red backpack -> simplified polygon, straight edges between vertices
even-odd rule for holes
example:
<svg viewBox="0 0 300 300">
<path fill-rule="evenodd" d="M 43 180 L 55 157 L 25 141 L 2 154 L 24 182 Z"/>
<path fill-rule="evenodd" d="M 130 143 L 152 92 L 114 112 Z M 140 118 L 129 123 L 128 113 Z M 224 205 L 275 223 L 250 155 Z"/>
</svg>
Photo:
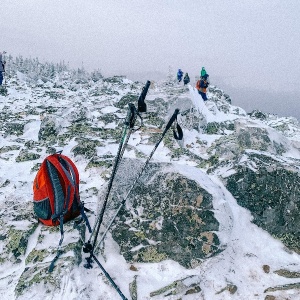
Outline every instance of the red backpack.
<svg viewBox="0 0 300 300">
<path fill-rule="evenodd" d="M 80 201 L 79 188 L 79 173 L 74 163 L 66 156 L 60 153 L 56 153 L 45 158 L 34 180 L 33 187 L 33 197 L 34 211 L 36 215 L 43 224 L 50 226 L 55 226 L 60 225 L 61 237 L 59 244 L 59 248 L 61 246 L 63 239 L 63 223 L 76 217 L 81 214 L 90 232 L 92 231 L 86 215 L 84 212 L 84 204 Z M 59 257 L 57 256 L 55 260 Z"/>
</svg>

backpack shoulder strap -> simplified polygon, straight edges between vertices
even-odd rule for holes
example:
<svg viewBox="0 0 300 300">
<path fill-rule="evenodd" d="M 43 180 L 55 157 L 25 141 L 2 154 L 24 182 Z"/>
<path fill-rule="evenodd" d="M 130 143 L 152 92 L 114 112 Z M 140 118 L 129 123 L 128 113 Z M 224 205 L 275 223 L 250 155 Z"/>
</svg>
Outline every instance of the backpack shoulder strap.
<svg viewBox="0 0 300 300">
<path fill-rule="evenodd" d="M 61 214 L 60 219 L 60 230 L 61 236 L 57 250 L 56 256 L 55 256 L 50 265 L 48 270 L 50 274 L 53 271 L 55 262 L 56 262 L 60 255 L 62 254 L 61 247 L 64 237 L 63 224 L 63 214 Z"/>
<path fill-rule="evenodd" d="M 55 209 L 55 213 L 51 218 L 56 218 L 60 220 L 60 225 L 61 239 L 60 239 L 56 255 L 52 261 L 49 267 L 49 272 L 53 271 L 55 263 L 61 254 L 61 247 L 64 237 L 63 225 L 64 217 L 65 213 L 72 207 L 73 201 L 77 201 L 81 214 L 91 234 L 92 230 L 87 217 L 84 211 L 84 204 L 80 201 L 79 188 L 79 174 L 77 169 L 74 163 L 68 157 L 57 153 L 52 155 L 47 158 L 48 162 L 52 164 L 61 177 L 65 185 L 65 197 L 62 205 L 57 209 Z"/>
<path fill-rule="evenodd" d="M 70 180 L 73 180 L 74 188 L 74 201 L 77 201 L 78 206 L 80 210 L 80 212 L 90 233 L 91 233 L 92 230 L 90 224 L 86 215 L 84 211 L 85 210 L 84 205 L 84 203 L 80 201 L 79 188 L 79 174 L 77 169 L 74 163 L 68 157 L 63 155 L 59 155 L 58 159 L 65 169 L 66 171 L 66 169 L 71 173 L 72 177 Z"/>
<path fill-rule="evenodd" d="M 56 256 L 55 256 L 50 265 L 48 271 L 51 272 L 53 271 L 55 263 L 58 259 L 62 252 L 61 247 L 64 237 L 64 232 L 63 227 L 64 217 L 65 213 L 69 210 L 75 198 L 77 199 L 79 196 L 79 191 L 78 187 L 79 177 L 78 171 L 76 167 L 72 161 L 66 157 L 59 154 L 55 154 L 47 157 L 48 170 L 50 179 L 52 179 L 52 185 L 56 199 L 55 204 L 55 212 L 52 218 L 55 219 L 59 219 L 59 223 L 61 236 L 57 250 Z M 57 187 L 61 187 L 60 182 L 55 181 L 59 181 L 58 174 L 59 174 L 63 181 L 65 186 L 65 196 L 57 193 L 56 189 L 60 189 Z M 57 175 L 55 179 L 54 173 L 56 172 Z M 76 193 L 78 196 L 77 198 Z"/>
<path fill-rule="evenodd" d="M 66 167 L 59 161 L 58 154 L 53 154 L 55 155 L 52 155 L 47 158 L 49 169 L 49 175 L 51 179 L 51 172 L 55 172 L 56 171 L 57 172 L 64 183 L 64 193 L 65 197 L 62 205 L 61 200 L 63 199 L 59 198 L 61 199 L 56 198 L 57 206 L 55 207 L 54 214 L 52 217 L 54 219 L 59 217 L 62 213 L 65 214 L 72 204 L 74 199 L 75 189 L 75 181 L 72 177 L 72 176 Z M 54 189 L 60 186 L 60 182 L 53 182 L 53 187 Z M 55 169 L 55 171 L 50 166 L 49 164 L 50 162 Z"/>
</svg>

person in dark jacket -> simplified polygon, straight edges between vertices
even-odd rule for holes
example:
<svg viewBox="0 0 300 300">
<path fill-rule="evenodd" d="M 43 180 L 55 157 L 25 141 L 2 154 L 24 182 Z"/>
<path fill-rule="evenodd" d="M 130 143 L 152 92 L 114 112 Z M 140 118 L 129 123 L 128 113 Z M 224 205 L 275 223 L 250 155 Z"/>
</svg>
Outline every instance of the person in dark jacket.
<svg viewBox="0 0 300 300">
<path fill-rule="evenodd" d="M 184 84 L 185 85 L 189 83 L 190 81 L 190 79 L 188 73 L 186 73 L 183 80 Z"/>
<path fill-rule="evenodd" d="M 201 95 L 203 100 L 206 101 L 208 100 L 206 95 L 208 84 L 209 86 L 209 82 L 208 78 L 209 76 L 210 75 L 206 74 L 198 80 L 196 84 L 196 89 L 197 89 L 199 94 Z"/>
<path fill-rule="evenodd" d="M 0 86 L 2 85 L 3 79 L 3 74 L 5 71 L 5 61 L 3 61 L 3 54 L 5 54 L 6 53 L 5 50 L 2 54 L 2 52 L 0 52 Z"/>
<path fill-rule="evenodd" d="M 177 76 L 178 83 L 179 82 L 181 82 L 183 75 L 183 73 L 181 69 L 178 69 Z"/>
</svg>

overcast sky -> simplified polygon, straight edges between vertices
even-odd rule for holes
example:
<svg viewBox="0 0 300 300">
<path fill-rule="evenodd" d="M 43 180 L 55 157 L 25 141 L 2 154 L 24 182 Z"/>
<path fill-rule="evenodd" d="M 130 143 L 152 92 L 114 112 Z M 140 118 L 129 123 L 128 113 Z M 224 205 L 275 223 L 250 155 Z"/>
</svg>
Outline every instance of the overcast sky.
<svg viewBox="0 0 300 300">
<path fill-rule="evenodd" d="M 1 0 L 0 41 L 0 50 L 5 50 L 14 56 L 21 54 L 25 57 L 38 57 L 42 60 L 58 62 L 63 60 L 73 67 L 83 66 L 89 70 L 100 68 L 105 76 L 113 74 L 128 74 L 150 72 L 167 73 L 170 65 L 176 74 L 178 68 L 189 73 L 192 78 L 199 73 L 202 66 L 206 67 L 212 84 L 216 84 L 230 94 L 237 105 L 252 107 L 249 101 L 256 107 L 282 115 L 292 115 L 300 118 L 300 98 L 299 94 L 300 62 L 300 0 L 283 1 L 279 0 L 180 0 L 63 0 Z"/>
</svg>

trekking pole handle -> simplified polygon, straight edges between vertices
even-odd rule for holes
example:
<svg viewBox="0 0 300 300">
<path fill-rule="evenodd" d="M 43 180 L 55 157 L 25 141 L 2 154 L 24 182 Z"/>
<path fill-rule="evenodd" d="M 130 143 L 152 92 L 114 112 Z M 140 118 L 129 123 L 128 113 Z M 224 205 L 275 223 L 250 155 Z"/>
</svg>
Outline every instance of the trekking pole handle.
<svg viewBox="0 0 300 300">
<path fill-rule="evenodd" d="M 132 128 L 134 127 L 137 116 L 137 111 L 135 105 L 131 103 L 128 104 L 129 108 L 129 113 L 130 111 L 129 118 L 129 127 Z"/>
<path fill-rule="evenodd" d="M 129 128 L 133 128 L 134 127 L 137 116 L 137 111 L 135 105 L 131 103 L 128 103 L 128 109 L 125 121 L 125 125 L 129 126 Z"/>
<path fill-rule="evenodd" d="M 148 79 L 145 85 L 139 98 L 139 101 L 144 101 L 146 96 L 151 83 Z"/>
<path fill-rule="evenodd" d="M 146 112 L 147 110 L 147 106 L 145 102 L 145 100 L 148 90 L 150 86 L 151 82 L 148 80 L 143 88 L 142 92 L 138 99 L 138 112 Z"/>
</svg>

